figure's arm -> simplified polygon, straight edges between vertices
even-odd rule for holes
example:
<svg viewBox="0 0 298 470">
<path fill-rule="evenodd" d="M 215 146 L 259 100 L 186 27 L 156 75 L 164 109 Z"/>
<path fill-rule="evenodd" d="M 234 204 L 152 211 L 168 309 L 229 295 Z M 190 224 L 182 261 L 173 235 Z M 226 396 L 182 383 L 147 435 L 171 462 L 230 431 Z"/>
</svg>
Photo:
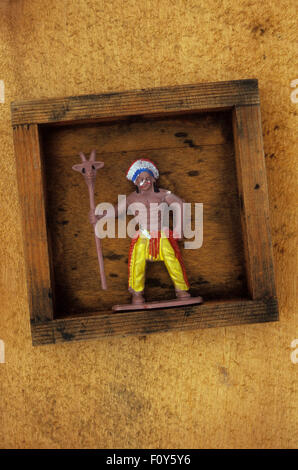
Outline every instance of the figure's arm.
<svg viewBox="0 0 298 470">
<path fill-rule="evenodd" d="M 116 218 L 126 213 L 127 207 L 129 203 L 130 197 L 129 195 L 127 198 L 124 198 L 118 203 L 113 206 L 115 212 L 110 215 L 107 215 L 107 210 L 103 210 L 103 214 L 100 215 L 94 214 L 91 210 L 89 214 L 89 219 L 91 224 L 96 224 L 97 220 L 98 221 L 103 217 L 110 218 L 115 216 L 115 218 Z"/>
<path fill-rule="evenodd" d="M 174 202 L 177 202 L 182 208 L 185 201 L 170 191 L 166 191 L 165 200 L 169 205 Z"/>
<path fill-rule="evenodd" d="M 121 201 L 115 205 L 114 206 L 115 216 L 116 218 L 124 214 L 125 214 L 127 209 L 129 196 L 126 198 L 121 199 Z"/>
<path fill-rule="evenodd" d="M 174 238 L 181 240 L 183 239 L 183 204 L 185 201 L 171 192 L 172 191 L 166 191 L 165 197 L 165 201 L 169 206 L 173 203 L 178 204 L 180 209 L 180 212 L 176 215 L 178 215 L 178 219 L 175 226 L 173 229 Z"/>
</svg>

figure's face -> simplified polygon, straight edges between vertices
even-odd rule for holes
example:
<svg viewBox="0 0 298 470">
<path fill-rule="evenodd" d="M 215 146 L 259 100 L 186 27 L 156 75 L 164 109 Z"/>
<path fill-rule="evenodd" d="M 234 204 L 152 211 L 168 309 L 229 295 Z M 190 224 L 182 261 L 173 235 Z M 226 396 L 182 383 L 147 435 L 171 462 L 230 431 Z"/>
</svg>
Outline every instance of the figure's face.
<svg viewBox="0 0 298 470">
<path fill-rule="evenodd" d="M 141 173 L 140 173 L 135 182 L 139 189 L 143 191 L 146 191 L 152 188 L 153 184 L 155 181 L 154 177 L 147 172 L 145 171 Z"/>
</svg>

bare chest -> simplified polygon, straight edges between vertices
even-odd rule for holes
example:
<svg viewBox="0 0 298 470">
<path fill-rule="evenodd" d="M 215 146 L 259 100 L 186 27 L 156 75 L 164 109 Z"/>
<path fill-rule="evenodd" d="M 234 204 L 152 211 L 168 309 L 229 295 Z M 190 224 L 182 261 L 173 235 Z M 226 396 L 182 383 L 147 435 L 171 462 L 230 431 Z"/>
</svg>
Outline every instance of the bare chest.
<svg viewBox="0 0 298 470">
<path fill-rule="evenodd" d="M 151 193 L 147 195 L 145 194 L 137 194 L 132 198 L 131 202 L 135 203 L 139 203 L 143 204 L 146 208 L 146 209 L 150 209 L 151 204 L 159 204 L 163 202 L 164 202 L 164 198 L 162 194 L 158 193 Z"/>
</svg>

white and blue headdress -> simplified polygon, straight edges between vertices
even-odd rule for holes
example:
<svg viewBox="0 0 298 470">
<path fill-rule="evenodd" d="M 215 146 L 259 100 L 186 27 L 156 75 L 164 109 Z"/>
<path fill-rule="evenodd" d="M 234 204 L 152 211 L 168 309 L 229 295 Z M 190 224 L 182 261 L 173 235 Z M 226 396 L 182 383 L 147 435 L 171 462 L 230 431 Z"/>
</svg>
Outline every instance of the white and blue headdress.
<svg viewBox="0 0 298 470">
<path fill-rule="evenodd" d="M 136 180 L 139 174 L 145 171 L 147 172 L 156 179 L 160 178 L 159 177 L 159 172 L 157 168 L 154 163 L 147 159 L 139 159 L 135 161 L 134 161 L 130 167 L 129 168 L 126 175 L 127 179 L 133 182 Z"/>
</svg>

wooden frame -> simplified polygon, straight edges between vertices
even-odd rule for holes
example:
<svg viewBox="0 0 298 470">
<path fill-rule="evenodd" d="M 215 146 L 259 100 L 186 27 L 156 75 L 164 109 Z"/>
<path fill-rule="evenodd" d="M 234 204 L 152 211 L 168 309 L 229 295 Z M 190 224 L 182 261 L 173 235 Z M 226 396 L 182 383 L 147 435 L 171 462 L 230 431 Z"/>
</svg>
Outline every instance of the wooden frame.
<svg viewBox="0 0 298 470">
<path fill-rule="evenodd" d="M 257 79 L 190 85 L 83 96 L 12 103 L 12 120 L 20 200 L 23 216 L 24 249 L 26 258 L 28 287 L 33 345 L 103 337 L 111 335 L 142 335 L 155 332 L 213 327 L 278 320 L 278 307 L 275 290 L 272 249 L 269 225 L 269 209 L 261 124 L 260 106 Z M 87 123 L 136 116 L 164 116 L 173 114 L 231 110 L 233 117 L 233 129 L 240 208 L 249 298 L 241 300 L 209 301 L 202 305 L 158 310 L 99 315 L 95 312 L 91 314 L 60 319 L 54 319 L 52 294 L 51 267 L 45 212 L 42 149 L 40 143 L 40 125 L 47 124 Z"/>
</svg>

